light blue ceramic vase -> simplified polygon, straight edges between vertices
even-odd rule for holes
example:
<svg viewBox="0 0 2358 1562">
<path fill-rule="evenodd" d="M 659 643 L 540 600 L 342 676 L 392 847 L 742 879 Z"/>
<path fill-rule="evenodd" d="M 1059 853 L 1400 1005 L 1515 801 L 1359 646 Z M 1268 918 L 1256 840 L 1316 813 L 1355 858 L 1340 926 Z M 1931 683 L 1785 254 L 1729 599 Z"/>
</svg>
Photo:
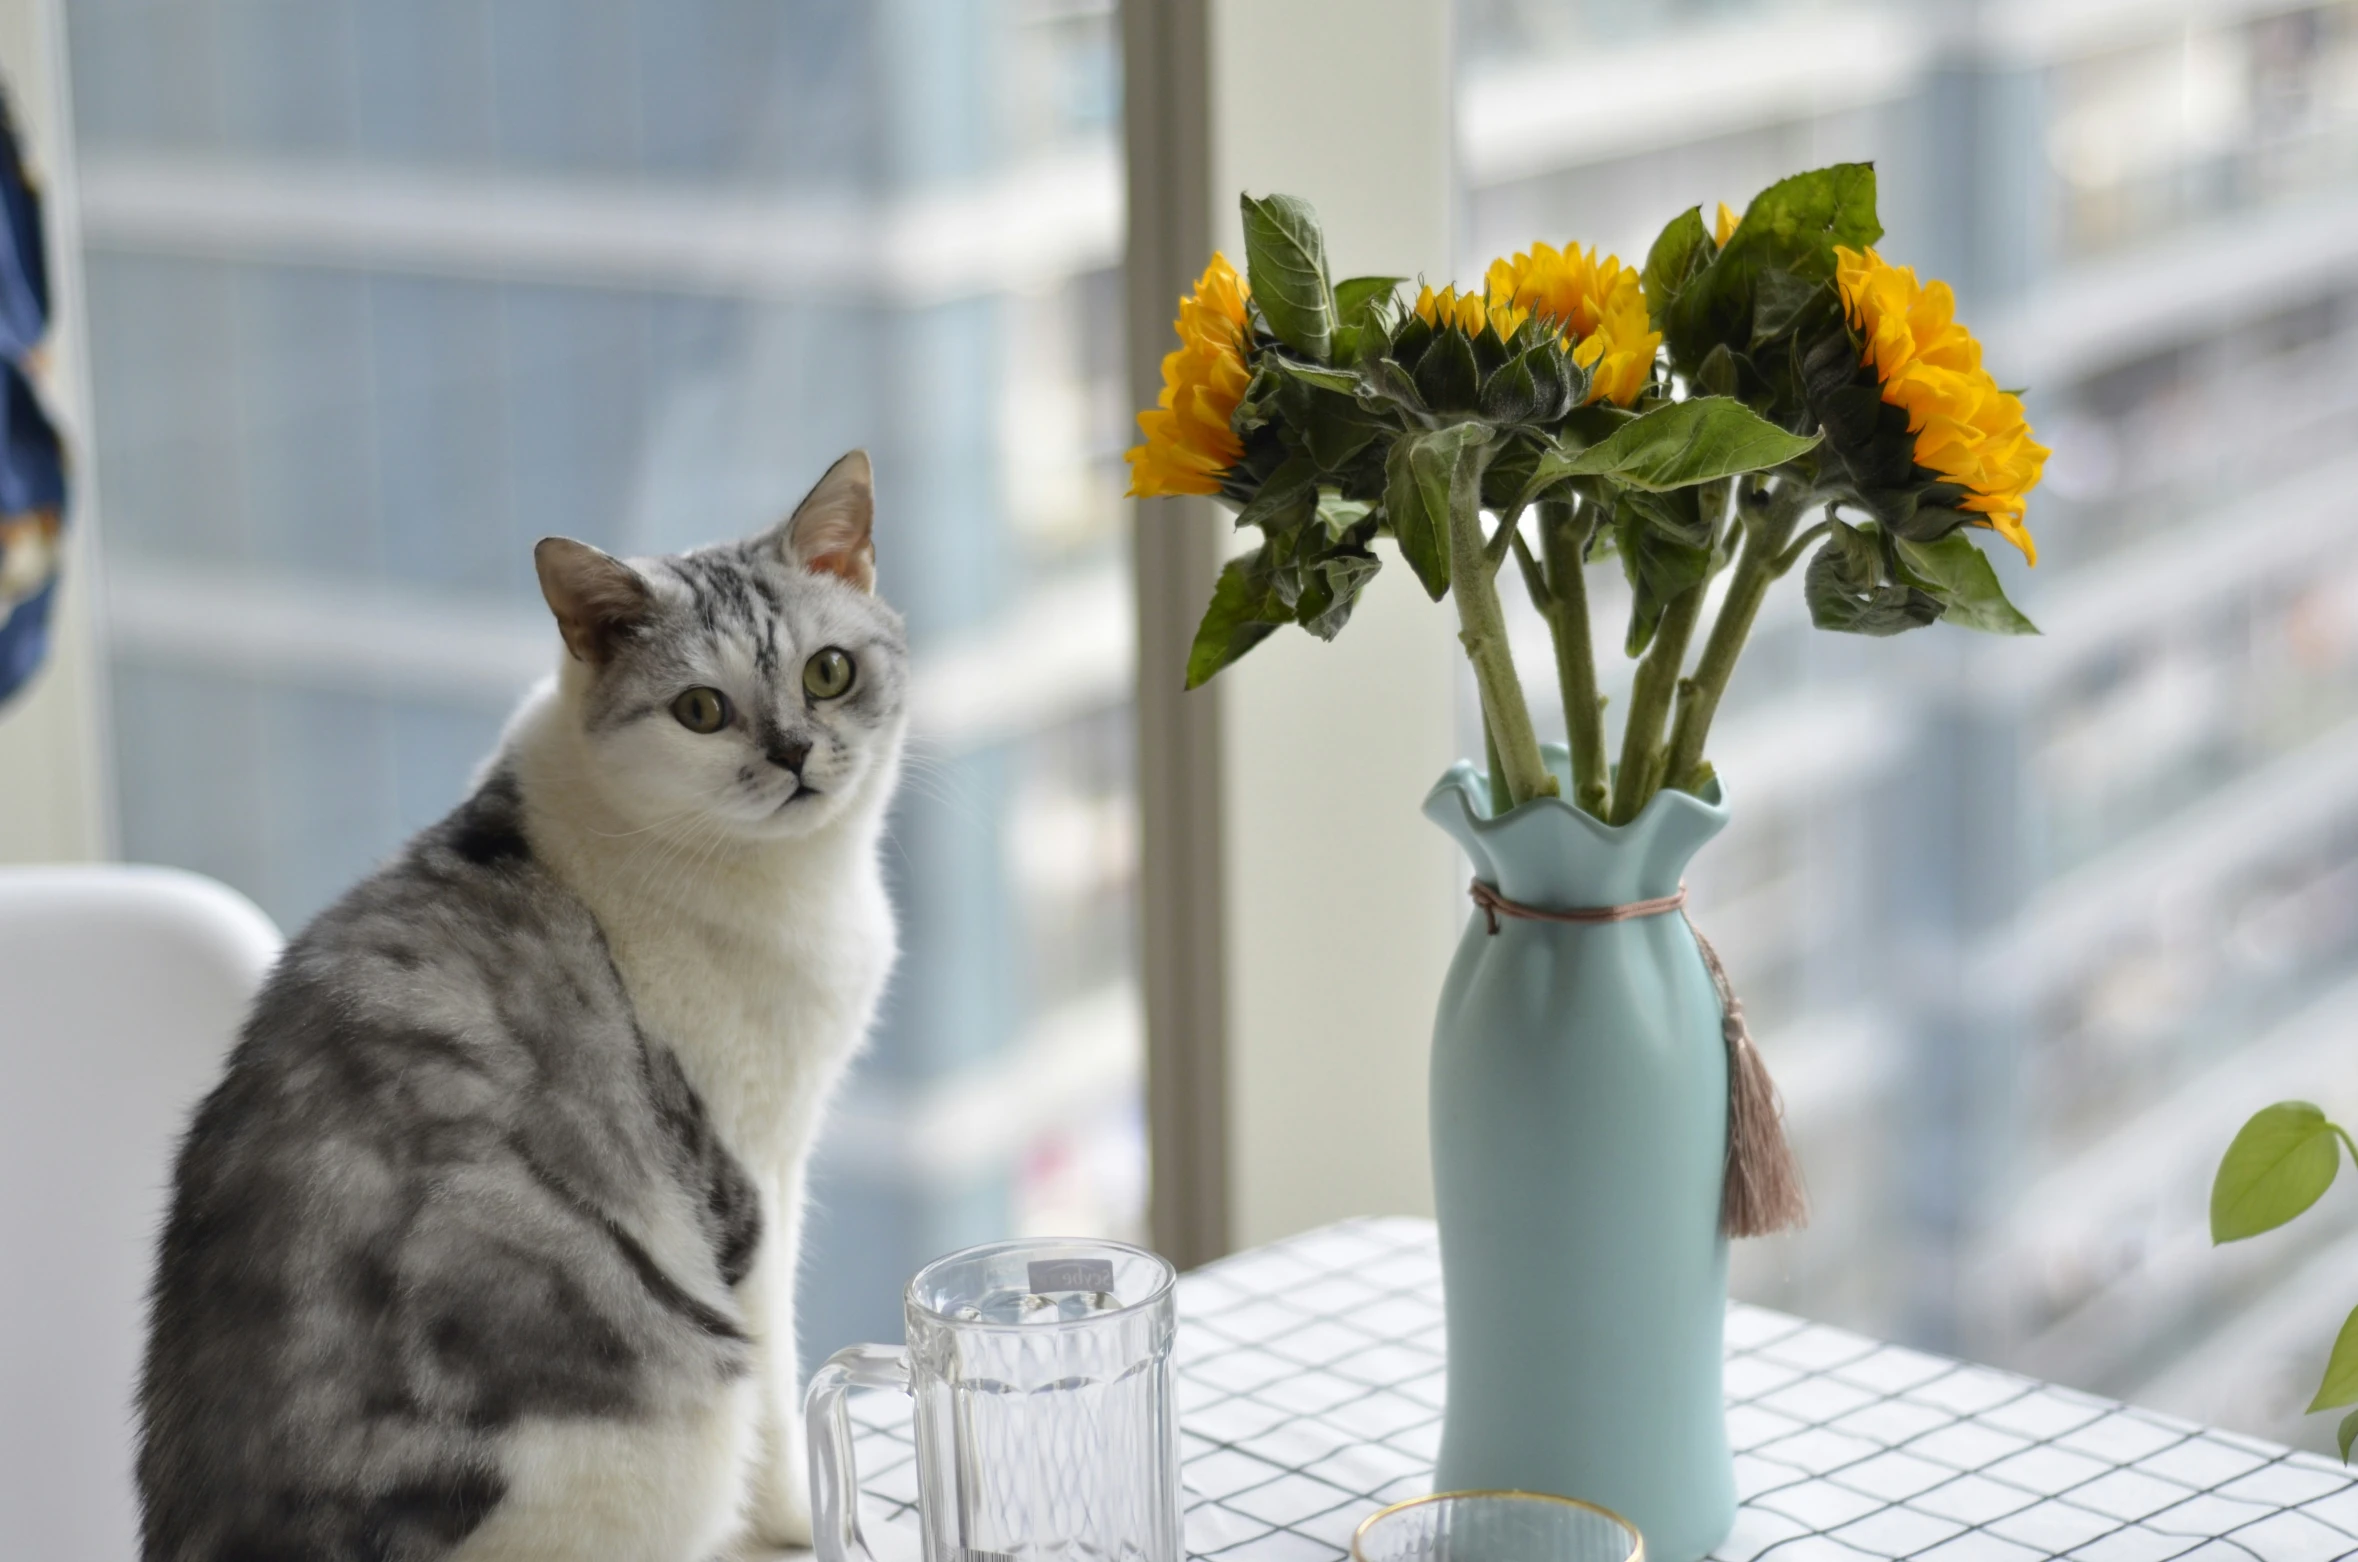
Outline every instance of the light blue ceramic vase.
<svg viewBox="0 0 2358 1562">
<path fill-rule="evenodd" d="M 1676 913 L 1604 925 L 1565 925 L 1503 917 L 1495 937 L 1478 909 L 1471 915 L 1440 997 L 1432 1064 L 1431 1134 L 1446 1297 L 1448 1396 L 1435 1489 L 1520 1489 L 1587 1498 L 1623 1514 L 1643 1531 L 1649 1562 L 1695 1562 L 1728 1533 L 1736 1501 L 1720 1384 L 1728 1250 L 1718 1224 L 1725 1147 L 1727 1074 L 1719 1004 L 1690 929 Z M 1622 904 L 1675 893 L 1690 857 L 1727 822 L 1720 800 L 1664 790 L 1627 826 L 1610 828 L 1558 798 L 1537 799 L 1493 820 L 1483 775 L 1461 762 L 1429 794 L 1423 811 L 1466 849 L 1478 876 L 1518 903 L 1554 910 Z M 1563 751 L 1551 745 L 1547 758 L 1570 791 Z"/>
</svg>

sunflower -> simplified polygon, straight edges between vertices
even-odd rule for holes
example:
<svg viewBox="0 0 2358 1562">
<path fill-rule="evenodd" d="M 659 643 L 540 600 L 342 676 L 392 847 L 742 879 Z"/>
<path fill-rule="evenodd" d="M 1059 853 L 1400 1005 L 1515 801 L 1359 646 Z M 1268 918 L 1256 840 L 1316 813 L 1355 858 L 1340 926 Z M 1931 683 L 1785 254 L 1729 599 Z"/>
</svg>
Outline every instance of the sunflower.
<svg viewBox="0 0 2358 1562">
<path fill-rule="evenodd" d="M 1587 400 L 1632 404 L 1650 378 L 1661 334 L 1651 330 L 1638 273 L 1615 258 L 1571 245 L 1562 251 L 1538 242 L 1529 251 L 1492 262 L 1486 278 L 1493 309 L 1504 303 L 1525 307 L 1578 340 L 1572 358 L 1593 373 Z"/>
<path fill-rule="evenodd" d="M 1487 300 L 1471 292 L 1460 294 L 1452 285 L 1436 293 L 1427 285 L 1422 285 L 1413 309 L 1416 316 L 1437 330 L 1454 326 L 1470 337 L 1479 336 L 1486 326 L 1494 329 L 1501 343 L 1507 341 L 1530 317 L 1530 311 L 1494 297 Z"/>
<path fill-rule="evenodd" d="M 1906 410 L 1916 463 L 1968 491 L 1961 508 L 1975 512 L 2036 564 L 2036 545 L 2024 523 L 2026 494 L 2039 482 L 2049 450 L 2034 441 L 2019 398 L 1999 388 L 1982 365 L 1979 343 L 1953 317 L 1954 295 L 1943 281 L 1920 286 L 1912 269 L 1889 266 L 1871 248 L 1861 252 L 1837 246 L 1837 281 L 1849 320 L 1865 337 L 1863 361 L 1873 366 L 1881 382 L 1883 400 Z"/>
<path fill-rule="evenodd" d="M 1725 203 L 1718 203 L 1714 231 L 1714 242 L 1717 247 L 1724 248 L 1739 226 L 1742 218 Z"/>
<path fill-rule="evenodd" d="M 1163 386 L 1156 409 L 1137 415 L 1145 440 L 1125 453 L 1131 469 L 1130 497 L 1218 494 L 1223 473 L 1244 455 L 1230 422 L 1250 379 L 1244 356 L 1248 339 L 1247 286 L 1224 256 L 1216 253 L 1190 295 L 1182 299 L 1174 326 L 1182 345 L 1162 359 Z"/>
</svg>

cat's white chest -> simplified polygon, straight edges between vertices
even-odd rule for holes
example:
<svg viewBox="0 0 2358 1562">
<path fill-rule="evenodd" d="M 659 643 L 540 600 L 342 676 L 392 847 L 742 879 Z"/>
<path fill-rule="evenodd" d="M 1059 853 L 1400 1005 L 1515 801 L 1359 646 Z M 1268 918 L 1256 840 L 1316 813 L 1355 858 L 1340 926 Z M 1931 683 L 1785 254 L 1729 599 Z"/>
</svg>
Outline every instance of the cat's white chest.
<svg viewBox="0 0 2358 1562">
<path fill-rule="evenodd" d="M 675 909 L 629 916 L 613 943 L 616 961 L 644 1029 L 675 1052 L 727 1145 L 758 1172 L 775 1172 L 807 1150 L 819 1112 L 866 1034 L 894 955 L 894 932 L 880 876 L 872 869 L 849 882 L 828 886 L 826 892 L 757 897 L 690 915 Z"/>
</svg>

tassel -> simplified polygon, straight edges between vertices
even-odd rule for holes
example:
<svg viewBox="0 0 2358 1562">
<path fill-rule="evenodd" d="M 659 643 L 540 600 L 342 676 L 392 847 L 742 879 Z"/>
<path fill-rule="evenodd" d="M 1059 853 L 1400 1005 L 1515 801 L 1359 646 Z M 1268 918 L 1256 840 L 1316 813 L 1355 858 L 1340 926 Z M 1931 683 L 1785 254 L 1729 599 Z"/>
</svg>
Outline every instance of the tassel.
<svg viewBox="0 0 2358 1562">
<path fill-rule="evenodd" d="M 1719 1228 L 1729 1239 L 1765 1235 L 1807 1224 L 1807 1203 L 1798 1168 L 1783 1130 L 1781 1099 L 1749 1032 L 1741 1005 L 1714 946 L 1687 920 L 1720 1002 L 1728 1078 L 1727 1129 Z M 1489 936 L 1499 935 L 1501 914 L 1520 919 L 1580 925 L 1600 925 L 1683 911 L 1687 895 L 1683 883 L 1674 895 L 1612 906 L 1549 912 L 1515 902 L 1477 878 L 1468 891 L 1486 917 Z"/>
<path fill-rule="evenodd" d="M 1806 1225 L 1807 1201 L 1796 1163 L 1783 1129 L 1781 1099 L 1748 1030 L 1742 1007 L 1715 949 L 1689 922 L 1721 1003 L 1729 1082 L 1727 1132 L 1720 1225 L 1724 1236 L 1738 1238 L 1765 1235 Z"/>
</svg>

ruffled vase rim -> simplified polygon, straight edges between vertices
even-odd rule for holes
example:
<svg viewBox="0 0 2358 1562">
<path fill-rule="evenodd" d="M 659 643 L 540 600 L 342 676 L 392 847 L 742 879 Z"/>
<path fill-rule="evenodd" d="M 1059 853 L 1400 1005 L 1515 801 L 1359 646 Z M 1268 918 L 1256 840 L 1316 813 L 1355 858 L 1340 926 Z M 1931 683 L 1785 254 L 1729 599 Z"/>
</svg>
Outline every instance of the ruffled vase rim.
<svg viewBox="0 0 2358 1562">
<path fill-rule="evenodd" d="M 1688 813 L 1715 833 L 1731 819 L 1722 784 L 1715 774 L 1700 794 L 1664 787 L 1628 823 L 1616 825 L 1598 818 L 1561 795 L 1534 797 L 1500 815 L 1491 815 L 1476 805 L 1488 786 L 1485 775 L 1468 760 L 1459 760 L 1432 786 L 1422 808 L 1429 818 L 1435 810 L 1454 800 L 1467 828 L 1477 837 L 1487 837 L 1520 827 L 1533 820 L 1554 814 L 1603 843 L 1619 842 L 1654 830 L 1662 819 L 1676 813 Z"/>
</svg>

